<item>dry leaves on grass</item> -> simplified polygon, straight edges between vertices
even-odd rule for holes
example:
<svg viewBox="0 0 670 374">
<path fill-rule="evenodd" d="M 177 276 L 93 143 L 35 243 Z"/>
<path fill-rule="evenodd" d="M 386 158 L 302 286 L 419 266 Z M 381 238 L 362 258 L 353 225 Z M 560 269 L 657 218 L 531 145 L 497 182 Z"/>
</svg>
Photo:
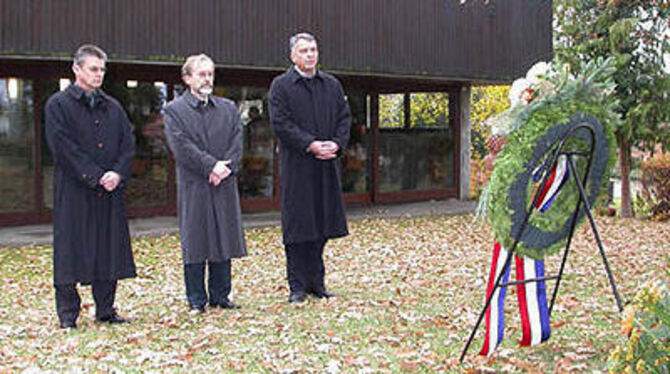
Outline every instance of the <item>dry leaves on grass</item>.
<svg viewBox="0 0 670 374">
<path fill-rule="evenodd" d="M 211 310 L 202 315 L 188 313 L 184 296 L 180 251 L 177 237 L 144 238 L 133 241 L 139 278 L 120 282 L 117 303 L 120 313 L 131 318 L 133 323 L 119 327 L 94 324 L 94 305 L 88 287 L 81 290 L 84 306 L 77 331 L 68 332 L 57 329 L 51 280 L 51 248 L 35 247 L 0 250 L 0 371 L 137 371 L 320 372 L 469 372 L 549 372 L 562 373 L 604 370 L 607 354 L 617 340 L 619 318 L 596 246 L 586 226 L 577 233 L 552 319 L 552 337 L 547 343 L 531 348 L 519 348 L 516 342 L 520 337 L 518 313 L 513 289 L 508 297 L 506 338 L 491 359 L 476 356 L 483 334 L 481 329 L 464 365 L 457 360 L 482 305 L 493 239 L 487 226 L 471 226 L 472 216 L 433 216 L 420 218 L 370 219 L 352 222 L 350 237 L 329 242 L 326 250 L 327 284 L 338 296 L 328 300 L 309 299 L 305 305 L 295 306 L 286 303 L 285 261 L 279 228 L 255 229 L 246 232 L 250 256 L 233 262 L 233 299 L 244 307 L 234 311 Z M 628 299 L 643 282 L 663 276 L 660 270 L 669 267 L 670 224 L 599 218 L 598 223 L 621 293 Z M 560 257 L 547 259 L 548 272 L 556 272 Z"/>
</svg>

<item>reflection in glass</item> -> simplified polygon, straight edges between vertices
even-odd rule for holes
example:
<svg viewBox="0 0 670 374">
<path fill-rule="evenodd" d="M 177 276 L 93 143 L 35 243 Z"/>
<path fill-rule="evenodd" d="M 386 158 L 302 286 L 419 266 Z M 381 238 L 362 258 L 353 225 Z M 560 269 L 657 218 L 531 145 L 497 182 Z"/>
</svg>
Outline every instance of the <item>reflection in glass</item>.
<svg viewBox="0 0 670 374">
<path fill-rule="evenodd" d="M 28 211 L 34 209 L 34 180 L 32 151 L 34 115 L 33 106 L 33 86 L 32 81 L 13 78 L 2 78 L 0 82 L 0 212 L 9 212 Z"/>
<path fill-rule="evenodd" d="M 357 92 L 355 93 L 348 93 L 347 97 L 351 112 L 352 118 L 349 143 L 341 159 L 342 165 L 342 188 L 344 193 L 364 193 L 370 190 L 370 176 L 368 159 L 369 143 L 369 123 L 368 96 L 364 93 Z"/>
<path fill-rule="evenodd" d="M 447 130 L 414 129 L 410 130 L 380 130 L 380 192 L 442 189 L 453 185 L 454 181 L 453 160 L 454 154 L 451 132 Z"/>
<path fill-rule="evenodd" d="M 379 105 L 380 119 L 380 154 L 379 158 L 380 176 L 380 191 L 384 192 L 443 189 L 454 185 L 454 143 L 449 122 L 449 102 L 447 93 L 413 93 L 408 95 L 380 95 Z"/>
<path fill-rule="evenodd" d="M 269 120 L 269 114 L 267 108 L 267 88 L 262 88 L 243 86 L 216 87 L 215 92 L 236 102 L 242 119 L 244 135 L 242 163 L 239 175 L 238 183 L 242 198 L 250 199 L 259 198 L 269 198 L 273 197 L 274 181 L 274 135 Z"/>
<path fill-rule="evenodd" d="M 123 82 L 106 82 L 103 87 L 106 92 L 117 99 L 125 109 L 131 121 L 135 138 L 136 153 L 133 163 L 132 178 L 126 188 L 126 198 L 130 206 L 162 206 L 167 204 L 167 184 L 169 163 L 168 158 L 168 150 L 164 130 L 164 123 L 161 111 L 166 104 L 167 94 L 167 86 L 161 82 L 125 81 Z"/>
<path fill-rule="evenodd" d="M 48 209 L 53 209 L 53 183 L 54 165 L 50 150 L 47 144 L 45 132 L 45 119 L 42 111 L 41 122 L 41 145 L 40 149 L 41 153 L 41 169 L 43 184 L 43 206 Z M 64 86 L 65 82 L 70 82 L 69 79 L 62 79 L 58 80 L 37 80 L 35 85 L 39 87 L 40 96 L 40 103 L 39 108 L 43 111 L 47 101 L 55 92 L 61 91 L 68 87 Z"/>
</svg>

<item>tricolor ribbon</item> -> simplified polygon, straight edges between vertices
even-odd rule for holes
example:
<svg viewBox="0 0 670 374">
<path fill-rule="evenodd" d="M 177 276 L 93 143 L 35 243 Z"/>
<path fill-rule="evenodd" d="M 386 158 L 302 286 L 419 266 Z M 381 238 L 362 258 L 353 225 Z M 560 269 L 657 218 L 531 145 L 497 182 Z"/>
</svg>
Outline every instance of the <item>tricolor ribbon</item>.
<svg viewBox="0 0 670 374">
<path fill-rule="evenodd" d="M 522 329 L 522 339 L 519 344 L 522 346 L 529 346 L 536 345 L 547 340 L 550 336 L 550 328 L 546 292 L 546 285 L 543 280 L 534 282 L 536 281 L 521 284 L 517 284 L 517 298 L 518 298 Z M 516 280 L 520 281 L 537 278 L 544 278 L 544 261 L 515 255 L 516 271 Z"/>
<path fill-rule="evenodd" d="M 535 203 L 535 209 L 542 213 L 548 210 L 563 186 L 565 184 L 569 177 L 568 159 L 566 155 L 559 155 L 559 156 L 551 171 L 550 175 Z M 545 168 L 543 164 L 542 167 L 534 171 L 533 180 L 537 181 L 541 171 Z"/>
<path fill-rule="evenodd" d="M 497 287 L 485 315 L 486 329 L 486 333 L 484 343 L 479 355 L 490 355 L 502 340 L 504 332 L 504 303 L 506 291 L 506 287 Z M 494 245 L 494 250 L 490 274 L 486 294 L 487 298 L 491 295 L 497 278 L 503 270 L 508 253 L 497 241 Z M 510 267 L 506 267 L 502 282 L 507 282 L 509 277 Z"/>
<path fill-rule="evenodd" d="M 522 339 L 519 345 L 526 346 L 535 345 L 545 341 L 550 337 L 550 327 L 546 293 L 545 280 L 533 280 L 533 281 L 516 285 L 522 326 Z M 479 354 L 489 356 L 502 341 L 504 333 L 504 305 L 507 286 L 494 287 L 499 274 L 504 273 L 501 284 L 508 281 L 511 263 L 505 268 L 505 261 L 509 253 L 497 241 L 494 245 L 493 256 L 487 289 L 487 298 L 495 291 L 485 315 L 486 333 L 483 346 Z M 521 281 L 539 278 L 544 278 L 544 261 L 515 255 L 516 271 L 516 281 Z"/>
</svg>

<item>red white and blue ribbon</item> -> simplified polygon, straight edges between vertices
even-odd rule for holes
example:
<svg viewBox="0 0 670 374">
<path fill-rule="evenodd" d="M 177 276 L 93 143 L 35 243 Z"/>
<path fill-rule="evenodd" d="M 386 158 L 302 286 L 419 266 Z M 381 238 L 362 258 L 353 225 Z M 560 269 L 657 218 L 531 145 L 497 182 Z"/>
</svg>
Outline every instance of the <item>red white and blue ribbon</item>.
<svg viewBox="0 0 670 374">
<path fill-rule="evenodd" d="M 504 302 L 507 287 L 497 287 L 487 310 L 485 318 L 486 328 L 486 333 L 483 347 L 479 354 L 488 356 L 492 353 L 502 340 L 504 332 Z M 494 245 L 493 257 L 490 274 L 487 287 L 487 299 L 493 291 L 496 280 L 500 273 L 505 269 L 505 273 L 502 280 L 503 283 L 508 281 L 510 266 L 505 267 L 505 261 L 508 255 L 508 251 L 503 248 L 497 241 Z"/>
<path fill-rule="evenodd" d="M 560 155 L 553 167 L 550 175 L 548 179 L 536 201 L 535 206 L 536 210 L 542 213 L 546 211 L 551 205 L 560 191 L 560 190 L 569 177 L 568 159 L 566 155 Z M 540 177 L 545 165 L 543 165 L 533 172 L 533 179 L 535 182 L 539 181 Z"/>
<path fill-rule="evenodd" d="M 522 328 L 522 339 L 519 345 L 526 346 L 535 345 L 545 341 L 550 337 L 550 327 L 546 293 L 546 285 L 544 280 L 533 280 L 533 281 L 516 285 Z M 497 241 L 494 245 L 493 257 L 486 294 L 487 298 L 495 291 L 485 315 L 486 332 L 483 346 L 479 354 L 489 356 L 502 341 L 504 333 L 504 307 L 506 290 L 507 286 L 495 287 L 495 283 L 500 273 L 505 271 L 500 284 L 508 282 L 511 263 L 505 268 L 505 261 L 509 253 Z M 515 255 L 516 273 L 516 281 L 521 281 L 540 278 L 544 278 L 544 261 Z"/>
<path fill-rule="evenodd" d="M 550 327 L 546 293 L 546 285 L 544 280 L 540 280 L 517 285 L 517 298 L 518 298 L 522 329 L 522 339 L 519 344 L 522 346 L 529 346 L 536 345 L 549 339 L 550 335 Z M 529 279 L 544 278 L 544 261 L 515 255 L 516 269 L 516 281 L 521 281 Z"/>
</svg>

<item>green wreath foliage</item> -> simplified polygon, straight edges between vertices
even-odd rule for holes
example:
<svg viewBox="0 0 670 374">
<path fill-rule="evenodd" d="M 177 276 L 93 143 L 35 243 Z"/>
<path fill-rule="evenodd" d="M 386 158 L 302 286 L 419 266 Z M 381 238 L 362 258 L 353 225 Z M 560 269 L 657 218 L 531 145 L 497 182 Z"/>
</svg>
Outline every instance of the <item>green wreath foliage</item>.
<svg viewBox="0 0 670 374">
<path fill-rule="evenodd" d="M 509 192 L 518 175 L 527 170 L 528 155 L 532 155 L 538 139 L 547 133 L 552 127 L 569 122 L 576 113 L 580 113 L 593 116 L 603 122 L 608 116 L 601 107 L 578 101 L 559 102 L 540 108 L 530 114 L 523 125 L 509 136 L 505 145 L 496 162 L 489 186 L 490 197 L 488 211 L 488 218 L 497 239 L 506 248 L 510 249 L 513 245 L 516 233 L 512 232 L 513 223 L 512 219 L 514 211 L 509 206 Z M 533 213 L 528 223 L 543 232 L 549 233 L 561 230 L 566 221 L 572 217 L 579 198 L 579 194 L 575 183 L 566 183 L 551 208 L 543 213 Z M 542 247 L 533 247 L 522 241 L 518 243 L 516 250 L 519 255 L 540 259 L 558 251 L 566 245 L 567 236 L 561 240 Z M 614 161 L 615 143 L 614 134 L 611 127 L 605 125 L 609 156 L 606 171 L 611 170 Z M 575 150 L 587 150 L 589 145 L 574 139 L 568 147 Z M 526 192 L 528 199 L 532 198 L 533 184 L 529 181 Z M 578 170 L 583 170 L 585 163 L 584 158 L 579 158 L 577 164 Z M 591 186 L 587 184 L 586 191 L 590 190 Z M 609 179 L 606 174 L 604 181 Z M 601 191 L 606 190 L 600 185 Z"/>
</svg>

